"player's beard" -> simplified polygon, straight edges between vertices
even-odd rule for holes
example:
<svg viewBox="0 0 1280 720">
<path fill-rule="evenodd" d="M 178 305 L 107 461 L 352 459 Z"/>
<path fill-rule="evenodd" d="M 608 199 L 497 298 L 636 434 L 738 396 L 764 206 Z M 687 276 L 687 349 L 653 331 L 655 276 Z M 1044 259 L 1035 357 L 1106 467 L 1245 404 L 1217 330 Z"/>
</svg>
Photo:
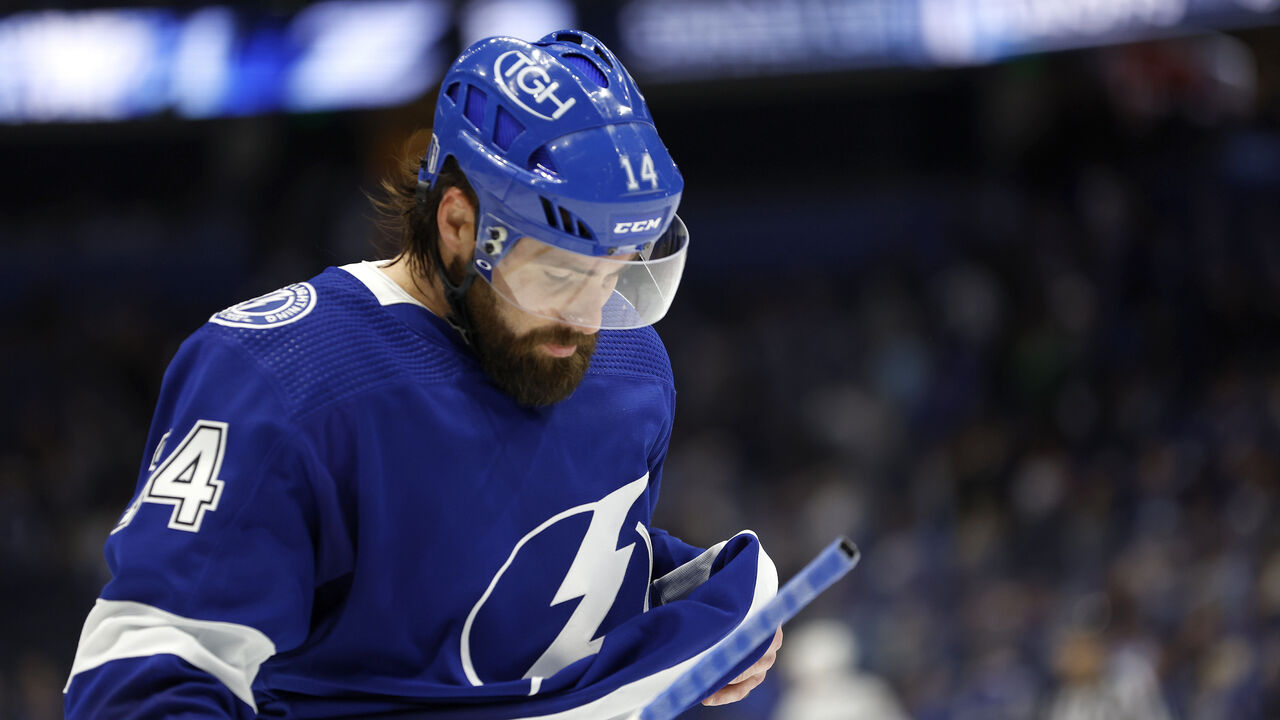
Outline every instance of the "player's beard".
<svg viewBox="0 0 1280 720">
<path fill-rule="evenodd" d="M 564 326 L 541 327 L 519 336 L 509 328 L 500 315 L 500 304 L 506 302 L 484 280 L 480 279 L 471 285 L 465 298 L 473 327 L 472 345 L 483 370 L 493 383 L 523 406 L 547 406 L 564 400 L 572 394 L 584 377 L 596 345 L 596 335 L 576 331 Z M 564 358 L 549 357 L 538 348 L 547 342 L 563 346 L 577 346 L 574 354 Z"/>
</svg>

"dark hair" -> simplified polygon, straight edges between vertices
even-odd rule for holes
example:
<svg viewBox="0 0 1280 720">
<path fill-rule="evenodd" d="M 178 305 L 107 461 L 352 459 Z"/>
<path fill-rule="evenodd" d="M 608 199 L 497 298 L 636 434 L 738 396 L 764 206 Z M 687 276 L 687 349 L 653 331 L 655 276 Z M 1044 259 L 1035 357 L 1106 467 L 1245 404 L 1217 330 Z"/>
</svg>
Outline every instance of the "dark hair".
<svg viewBox="0 0 1280 720">
<path fill-rule="evenodd" d="M 453 156 L 446 157 L 434 185 L 420 203 L 417 196 L 418 182 L 419 156 L 406 153 L 395 170 L 381 181 L 382 197 L 369 197 L 375 212 L 375 221 L 386 241 L 383 249 L 393 251 L 394 256 L 404 256 L 411 270 L 420 277 L 429 277 L 435 270 L 439 236 L 436 213 L 441 198 L 448 188 L 457 187 L 463 190 L 473 207 L 478 207 L 477 196 Z"/>
</svg>

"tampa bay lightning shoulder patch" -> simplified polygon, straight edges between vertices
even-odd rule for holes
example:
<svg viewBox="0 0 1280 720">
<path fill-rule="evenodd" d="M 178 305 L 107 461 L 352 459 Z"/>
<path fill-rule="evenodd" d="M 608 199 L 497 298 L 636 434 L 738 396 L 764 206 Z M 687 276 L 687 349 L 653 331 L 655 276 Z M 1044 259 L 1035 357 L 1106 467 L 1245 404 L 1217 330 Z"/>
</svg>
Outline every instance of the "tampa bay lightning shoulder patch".
<svg viewBox="0 0 1280 720">
<path fill-rule="evenodd" d="M 316 304 L 316 294 L 313 286 L 307 282 L 293 284 L 258 297 L 235 305 L 217 313 L 210 318 L 211 322 L 231 327 L 257 329 L 275 327 L 298 321 L 312 311 Z"/>
</svg>

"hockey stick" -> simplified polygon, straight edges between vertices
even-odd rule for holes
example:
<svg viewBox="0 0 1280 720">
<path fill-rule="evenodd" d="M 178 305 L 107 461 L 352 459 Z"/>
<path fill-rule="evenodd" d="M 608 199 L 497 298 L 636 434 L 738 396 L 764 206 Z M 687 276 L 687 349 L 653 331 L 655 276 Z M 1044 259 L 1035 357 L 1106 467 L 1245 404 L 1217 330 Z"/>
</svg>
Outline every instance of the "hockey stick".
<svg viewBox="0 0 1280 720">
<path fill-rule="evenodd" d="M 711 687 L 755 649 L 770 638 L 781 625 L 793 617 L 821 593 L 851 570 L 860 560 L 860 551 L 849 539 L 840 536 L 781 588 L 777 595 L 678 678 L 637 714 L 631 720 L 671 720 L 687 708 L 719 688 Z"/>
</svg>

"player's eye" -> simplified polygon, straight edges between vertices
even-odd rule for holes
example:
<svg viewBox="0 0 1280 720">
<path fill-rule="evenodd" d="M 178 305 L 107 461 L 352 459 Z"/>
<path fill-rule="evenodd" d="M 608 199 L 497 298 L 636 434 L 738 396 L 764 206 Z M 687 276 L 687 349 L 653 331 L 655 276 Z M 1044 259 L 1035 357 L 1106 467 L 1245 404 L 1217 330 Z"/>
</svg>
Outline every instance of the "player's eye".
<svg viewBox="0 0 1280 720">
<path fill-rule="evenodd" d="M 547 269 L 543 271 L 545 279 L 550 283 L 561 284 L 568 282 L 572 278 L 572 273 L 567 270 L 555 270 Z"/>
</svg>

